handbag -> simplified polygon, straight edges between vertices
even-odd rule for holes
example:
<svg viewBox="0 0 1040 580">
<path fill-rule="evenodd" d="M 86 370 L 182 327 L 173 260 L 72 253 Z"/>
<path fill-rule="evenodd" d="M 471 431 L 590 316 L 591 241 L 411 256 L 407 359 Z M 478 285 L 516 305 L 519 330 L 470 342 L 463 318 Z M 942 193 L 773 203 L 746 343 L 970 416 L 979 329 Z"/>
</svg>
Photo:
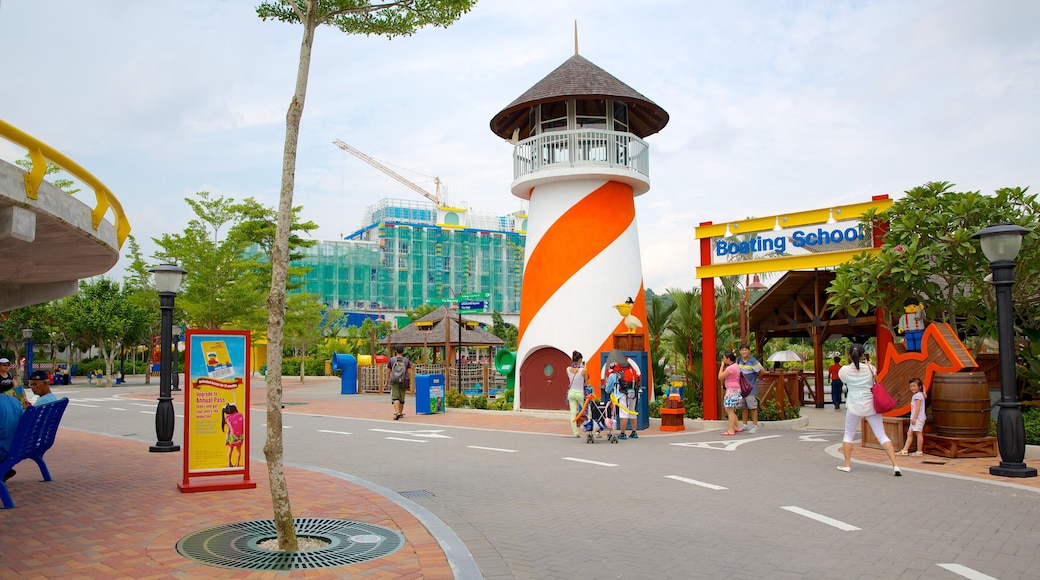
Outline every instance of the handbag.
<svg viewBox="0 0 1040 580">
<path fill-rule="evenodd" d="M 872 376 L 874 383 L 871 390 L 873 401 L 874 409 L 876 413 L 885 413 L 893 410 L 896 406 L 896 402 L 889 394 L 883 384 L 878 381 L 872 369 Z"/>
<path fill-rule="evenodd" d="M 743 372 L 740 372 L 739 378 L 741 398 L 747 398 L 753 391 L 754 387 L 747 377 L 745 376 Z"/>
</svg>

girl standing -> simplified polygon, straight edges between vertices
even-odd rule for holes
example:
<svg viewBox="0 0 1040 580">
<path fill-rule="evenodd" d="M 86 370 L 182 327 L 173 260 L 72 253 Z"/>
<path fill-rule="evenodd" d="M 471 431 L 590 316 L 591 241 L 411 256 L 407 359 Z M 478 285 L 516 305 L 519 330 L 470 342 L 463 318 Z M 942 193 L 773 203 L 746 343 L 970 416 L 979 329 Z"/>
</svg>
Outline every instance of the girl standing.
<svg viewBox="0 0 1040 580">
<path fill-rule="evenodd" d="M 875 436 L 891 460 L 894 476 L 902 476 L 901 471 L 896 464 L 894 446 L 884 431 L 882 415 L 875 411 L 871 389 L 876 380 L 876 369 L 868 362 L 861 362 L 864 356 L 864 344 L 856 343 L 851 346 L 849 353 L 850 364 L 843 366 L 839 373 L 839 377 L 847 389 L 845 428 L 842 447 L 845 465 L 836 467 L 840 471 L 847 472 L 851 471 L 851 456 L 854 436 L 862 418 L 866 420 Z"/>
<path fill-rule="evenodd" d="M 917 450 L 913 454 L 913 456 L 923 456 L 923 430 L 926 420 L 925 409 L 925 396 L 921 379 L 914 377 L 909 382 L 909 387 L 912 393 L 911 408 L 911 419 L 904 446 L 898 454 L 903 456 L 907 455 L 914 433 L 916 433 Z"/>
<path fill-rule="evenodd" d="M 736 415 L 735 410 L 741 399 L 739 377 L 741 372 L 739 367 L 736 363 L 736 355 L 732 352 L 726 352 L 722 361 L 718 379 L 723 382 L 725 388 L 724 405 L 729 422 L 729 430 L 721 433 L 721 435 L 726 436 L 733 436 L 738 432 Z"/>
<path fill-rule="evenodd" d="M 222 410 L 222 429 L 226 434 L 226 439 L 228 467 L 241 467 L 242 453 L 242 449 L 244 441 L 244 417 L 233 403 L 227 403 Z M 237 458 L 233 463 L 232 458 L 234 451 L 237 451 Z"/>
<path fill-rule="evenodd" d="M 581 435 L 575 420 L 584 400 L 584 386 L 588 379 L 588 374 L 583 361 L 583 356 L 577 351 L 573 351 L 572 356 L 572 365 L 567 369 L 569 384 L 567 396 L 570 412 L 570 426 L 575 437 L 580 437 Z"/>
</svg>

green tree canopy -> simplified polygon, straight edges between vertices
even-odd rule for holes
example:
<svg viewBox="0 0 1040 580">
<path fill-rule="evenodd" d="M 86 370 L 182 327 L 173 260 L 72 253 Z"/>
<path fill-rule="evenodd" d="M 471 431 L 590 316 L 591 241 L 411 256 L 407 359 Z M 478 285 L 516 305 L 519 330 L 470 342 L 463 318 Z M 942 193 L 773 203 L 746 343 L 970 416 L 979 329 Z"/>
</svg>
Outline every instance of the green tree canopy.
<svg viewBox="0 0 1040 580">
<path fill-rule="evenodd" d="M 74 345 L 98 346 L 105 361 L 105 380 L 107 386 L 111 386 L 114 358 L 121 348 L 126 337 L 143 335 L 155 313 L 142 307 L 130 298 L 134 291 L 105 278 L 99 278 L 81 282 L 79 293 L 62 300 L 63 323 Z"/>
<path fill-rule="evenodd" d="M 1014 301 L 1015 316 L 1020 328 L 1040 329 L 1040 260 L 1040 208 L 1035 195 L 1027 195 L 1027 188 L 1003 188 L 990 195 L 973 192 L 957 192 L 949 182 L 931 182 L 912 189 L 885 211 L 865 215 L 865 227 L 879 225 L 887 230 L 879 253 L 862 255 L 836 269 L 837 277 L 828 289 L 830 306 L 858 314 L 881 308 L 889 312 L 887 323 L 891 331 L 896 318 L 902 314 L 904 300 L 914 297 L 924 305 L 929 319 L 948 323 L 967 334 L 991 334 L 996 325 L 993 289 L 984 279 L 990 272 L 988 263 L 973 235 L 989 225 L 1011 223 L 1028 228 L 1017 262 Z"/>
</svg>

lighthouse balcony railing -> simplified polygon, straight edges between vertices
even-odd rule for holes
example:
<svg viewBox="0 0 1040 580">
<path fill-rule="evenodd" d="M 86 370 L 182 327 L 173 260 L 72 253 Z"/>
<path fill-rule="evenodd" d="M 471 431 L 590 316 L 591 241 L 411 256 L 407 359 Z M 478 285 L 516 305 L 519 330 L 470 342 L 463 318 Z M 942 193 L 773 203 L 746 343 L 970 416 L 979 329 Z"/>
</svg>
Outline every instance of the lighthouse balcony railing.
<svg viewBox="0 0 1040 580">
<path fill-rule="evenodd" d="M 570 130 L 548 132 L 533 136 L 517 143 L 514 150 L 514 180 L 542 171 L 553 170 L 568 167 L 608 167 L 614 169 L 627 169 L 649 178 L 649 149 L 646 142 L 630 133 L 604 130 Z"/>
</svg>

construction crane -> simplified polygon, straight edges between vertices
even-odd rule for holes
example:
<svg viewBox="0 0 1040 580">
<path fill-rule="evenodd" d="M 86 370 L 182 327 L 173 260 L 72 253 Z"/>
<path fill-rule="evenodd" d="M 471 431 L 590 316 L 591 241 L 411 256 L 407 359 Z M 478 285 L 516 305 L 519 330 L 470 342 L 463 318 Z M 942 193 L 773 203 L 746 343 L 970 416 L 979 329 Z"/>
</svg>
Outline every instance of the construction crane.
<svg viewBox="0 0 1040 580">
<path fill-rule="evenodd" d="M 434 177 L 435 189 L 435 193 L 431 193 L 426 190 L 415 183 L 407 179 L 368 155 L 338 139 L 332 142 L 342 149 L 350 153 L 393 178 L 394 179 L 432 201 L 439 206 L 441 203 L 441 182 L 438 177 Z"/>
</svg>

